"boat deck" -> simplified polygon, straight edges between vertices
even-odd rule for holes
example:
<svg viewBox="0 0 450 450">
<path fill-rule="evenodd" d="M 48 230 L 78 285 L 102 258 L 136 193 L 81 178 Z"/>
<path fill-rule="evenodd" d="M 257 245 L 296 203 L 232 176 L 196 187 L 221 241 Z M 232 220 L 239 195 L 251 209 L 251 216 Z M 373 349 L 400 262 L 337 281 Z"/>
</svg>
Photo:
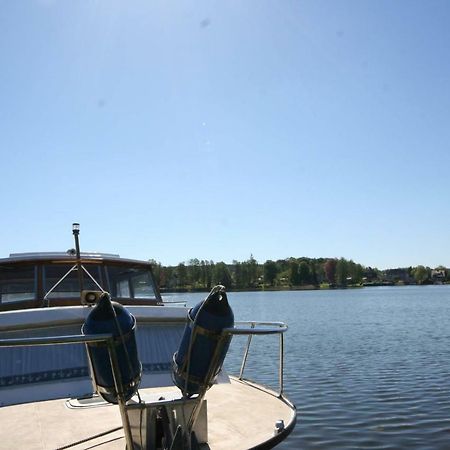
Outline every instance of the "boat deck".
<svg viewBox="0 0 450 450">
<path fill-rule="evenodd" d="M 0 448 L 23 448 L 40 450 L 59 449 L 69 446 L 72 450 L 91 449 L 125 449 L 125 441 L 122 428 L 94 439 L 89 438 L 122 426 L 119 408 L 114 405 L 105 405 L 86 408 L 69 409 L 65 400 L 54 400 L 49 401 L 11 406 L 0 408 L 0 422 L 2 426 L 0 437 Z M 208 446 L 203 446 L 212 450 L 241 450 L 250 449 L 263 444 L 265 448 L 270 448 L 284 438 L 292 429 L 296 420 L 295 408 L 287 402 L 251 384 L 233 379 L 228 383 L 215 385 L 207 392 L 208 410 Z M 284 420 L 285 430 L 274 438 L 275 423 L 279 420 Z M 158 389 L 141 389 L 141 393 L 152 393 Z M 166 392 L 176 387 L 159 389 Z M 87 440 L 76 445 L 70 445 L 82 440 Z"/>
</svg>

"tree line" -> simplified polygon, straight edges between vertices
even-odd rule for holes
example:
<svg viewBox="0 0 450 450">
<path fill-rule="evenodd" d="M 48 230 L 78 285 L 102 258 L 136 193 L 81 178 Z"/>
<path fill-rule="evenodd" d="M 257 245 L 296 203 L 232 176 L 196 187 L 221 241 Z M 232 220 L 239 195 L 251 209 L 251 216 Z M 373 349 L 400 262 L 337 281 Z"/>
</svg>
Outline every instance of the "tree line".
<svg viewBox="0 0 450 450">
<path fill-rule="evenodd" d="M 297 258 L 292 257 L 275 261 L 268 260 L 261 264 L 251 255 L 247 261 L 239 261 L 235 260 L 230 264 L 208 260 L 191 259 L 174 266 L 165 266 L 154 260 L 150 260 L 156 280 L 162 290 L 208 290 L 216 284 L 223 284 L 228 289 L 244 290 L 259 289 L 284 289 L 332 287 L 341 288 L 366 285 L 403 284 L 425 284 L 449 282 L 450 271 L 441 265 L 435 269 L 422 266 L 392 269 L 382 271 L 375 268 L 367 267 L 344 258 L 309 258 L 305 257 Z"/>
<path fill-rule="evenodd" d="M 368 269 L 350 260 L 343 258 L 293 258 L 281 259 L 276 261 L 268 260 L 262 264 L 258 263 L 252 255 L 247 261 L 234 261 L 230 264 L 206 260 L 192 259 L 174 266 L 164 266 L 151 259 L 156 280 L 162 289 L 168 289 L 207 290 L 216 284 L 223 284 L 229 289 L 293 288 L 309 286 L 314 287 L 319 287 L 325 284 L 330 287 L 344 287 L 361 284 L 366 274 Z"/>
</svg>

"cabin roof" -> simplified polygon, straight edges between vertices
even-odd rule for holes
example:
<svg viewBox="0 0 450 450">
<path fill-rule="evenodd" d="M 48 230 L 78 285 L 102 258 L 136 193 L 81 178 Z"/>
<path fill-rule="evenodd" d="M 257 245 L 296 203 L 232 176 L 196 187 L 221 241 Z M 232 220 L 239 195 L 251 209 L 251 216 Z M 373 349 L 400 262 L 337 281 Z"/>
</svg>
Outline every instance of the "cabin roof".
<svg viewBox="0 0 450 450">
<path fill-rule="evenodd" d="M 29 262 L 29 263 L 46 262 L 63 262 L 76 263 L 76 258 L 75 251 L 70 250 L 66 252 L 39 252 L 17 253 L 11 253 L 8 258 L 0 258 L 0 264 L 9 264 Z M 110 262 L 134 264 L 147 265 L 151 265 L 148 261 L 136 260 L 134 259 L 122 258 L 117 254 L 93 252 L 81 252 L 81 263 L 92 262 Z"/>
</svg>

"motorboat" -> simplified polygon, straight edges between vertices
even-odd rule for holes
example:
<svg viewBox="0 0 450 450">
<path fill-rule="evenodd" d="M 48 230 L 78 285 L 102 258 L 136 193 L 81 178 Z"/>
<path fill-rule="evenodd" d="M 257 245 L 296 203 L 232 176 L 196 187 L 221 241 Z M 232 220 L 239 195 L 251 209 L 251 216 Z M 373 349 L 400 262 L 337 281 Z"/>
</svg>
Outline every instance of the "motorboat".
<svg viewBox="0 0 450 450">
<path fill-rule="evenodd" d="M 217 286 L 194 308 L 164 301 L 160 294 L 149 262 L 122 258 L 114 254 L 84 253 L 79 250 L 79 224 L 73 224 L 75 248 L 66 252 L 14 254 L 0 260 L 0 420 L 2 424 L 0 448 L 55 449 L 194 449 L 228 450 L 273 448 L 289 435 L 296 423 L 296 408 L 285 395 L 283 381 L 283 338 L 288 326 L 279 322 L 235 322 L 223 286 Z M 278 359 L 278 387 L 270 388 L 245 378 L 246 364 L 253 338 L 270 339 L 262 335 L 272 335 L 279 340 L 279 352 L 272 356 Z M 248 336 L 239 373 L 235 375 L 228 374 L 223 364 L 228 346 L 236 334 Z M 215 301 L 220 310 L 210 307 Z M 224 319 L 225 308 L 230 319 Z"/>
</svg>

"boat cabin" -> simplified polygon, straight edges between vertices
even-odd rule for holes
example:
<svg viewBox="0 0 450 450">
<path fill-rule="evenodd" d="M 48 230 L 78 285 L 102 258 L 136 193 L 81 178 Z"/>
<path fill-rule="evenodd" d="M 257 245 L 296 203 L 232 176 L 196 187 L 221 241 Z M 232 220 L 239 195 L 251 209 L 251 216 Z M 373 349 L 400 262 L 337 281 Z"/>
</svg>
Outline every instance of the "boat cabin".
<svg viewBox="0 0 450 450">
<path fill-rule="evenodd" d="M 120 258 L 119 255 L 96 253 L 81 253 L 80 266 L 77 266 L 77 259 L 74 251 L 54 253 L 33 253 L 11 254 L 9 258 L 0 259 L 0 311 L 56 306 L 72 306 L 80 304 L 80 290 L 105 291 L 109 292 L 113 300 L 120 303 L 130 305 L 160 305 L 162 300 L 154 280 L 150 263 L 136 260 Z M 77 268 L 81 266 L 81 275 Z"/>
</svg>

